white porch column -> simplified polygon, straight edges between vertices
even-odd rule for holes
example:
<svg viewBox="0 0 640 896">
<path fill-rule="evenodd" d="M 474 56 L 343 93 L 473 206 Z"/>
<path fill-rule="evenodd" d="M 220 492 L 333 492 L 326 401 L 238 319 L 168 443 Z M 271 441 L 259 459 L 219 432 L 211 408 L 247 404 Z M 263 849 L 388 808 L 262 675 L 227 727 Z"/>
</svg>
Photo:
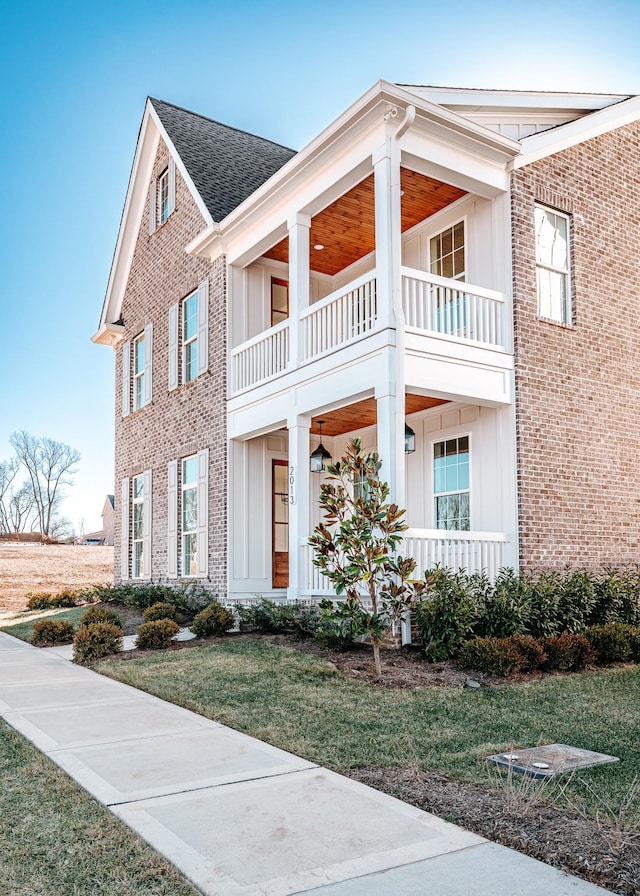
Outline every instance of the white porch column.
<svg viewBox="0 0 640 896">
<path fill-rule="evenodd" d="M 405 399 L 404 348 L 404 319 L 401 300 L 401 225 L 400 152 L 394 129 L 387 123 L 385 141 L 372 156 L 374 170 L 376 258 L 378 313 L 384 324 L 396 331 L 395 345 L 388 348 L 389 355 L 383 378 L 376 384 L 375 395 L 377 402 L 377 448 L 382 461 L 382 475 L 390 486 L 390 500 L 405 508 L 404 405 Z"/>
<path fill-rule="evenodd" d="M 310 515 L 310 475 L 309 458 L 310 448 L 309 437 L 311 421 L 309 417 L 295 415 L 288 420 L 288 458 L 289 504 L 288 532 L 289 538 L 289 586 L 287 590 L 288 600 L 298 600 L 304 592 L 306 571 L 304 567 L 304 555 L 301 545 L 309 537 Z"/>
<path fill-rule="evenodd" d="M 388 484 L 390 492 L 389 500 L 396 503 L 402 508 L 406 507 L 404 439 L 404 392 L 398 397 L 391 384 L 387 383 L 376 387 L 375 393 L 377 412 L 377 451 L 382 461 L 381 476 Z"/>
<path fill-rule="evenodd" d="M 299 339 L 300 327 L 299 316 L 301 312 L 309 306 L 310 269 L 309 248 L 310 216 L 302 213 L 297 213 L 288 222 L 289 250 L 289 329 L 290 365 L 293 369 L 299 365 L 301 358 Z"/>
</svg>

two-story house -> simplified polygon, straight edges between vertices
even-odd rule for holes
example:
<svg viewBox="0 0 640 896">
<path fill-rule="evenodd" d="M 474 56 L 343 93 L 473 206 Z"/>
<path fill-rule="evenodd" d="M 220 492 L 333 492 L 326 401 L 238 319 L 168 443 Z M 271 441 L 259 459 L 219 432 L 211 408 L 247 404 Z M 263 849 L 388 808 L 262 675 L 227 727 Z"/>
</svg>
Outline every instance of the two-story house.
<svg viewBox="0 0 640 896">
<path fill-rule="evenodd" d="M 640 97 L 510 92 L 399 86 L 380 81 L 298 153 L 153 98 L 146 104 L 99 329 L 93 338 L 116 352 L 116 579 L 202 583 L 222 597 L 314 597 L 328 593 L 327 583 L 313 566 L 307 539 L 319 519 L 318 496 L 328 456 L 339 458 L 348 439 L 358 436 L 381 456 L 393 499 L 407 510 L 406 550 L 423 570 L 438 562 L 494 574 L 500 566 L 544 567 L 617 565 L 639 560 L 640 486 L 638 474 L 640 274 L 638 259 L 640 212 Z"/>
</svg>

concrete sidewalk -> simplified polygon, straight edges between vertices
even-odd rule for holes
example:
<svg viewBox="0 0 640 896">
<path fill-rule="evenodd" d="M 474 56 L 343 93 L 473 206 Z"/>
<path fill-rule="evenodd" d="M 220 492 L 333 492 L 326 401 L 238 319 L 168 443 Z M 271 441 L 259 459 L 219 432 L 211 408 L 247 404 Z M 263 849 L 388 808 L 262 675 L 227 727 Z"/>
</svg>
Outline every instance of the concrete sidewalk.
<svg viewBox="0 0 640 896">
<path fill-rule="evenodd" d="M 504 847 L 498 846 L 386 795 L 188 711 L 74 665 L 54 652 L 39 650 L 0 632 L 0 715 L 180 869 L 204 893 L 213 896 L 280 896 L 308 892 L 321 896 L 505 896 L 594 896 L 608 892 Z"/>
</svg>

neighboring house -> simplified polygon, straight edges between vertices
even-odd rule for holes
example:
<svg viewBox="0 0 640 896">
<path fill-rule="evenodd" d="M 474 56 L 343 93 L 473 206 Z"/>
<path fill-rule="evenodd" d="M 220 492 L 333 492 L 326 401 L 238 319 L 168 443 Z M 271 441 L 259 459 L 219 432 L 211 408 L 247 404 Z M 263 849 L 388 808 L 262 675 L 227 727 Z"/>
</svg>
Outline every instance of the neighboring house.
<svg viewBox="0 0 640 896">
<path fill-rule="evenodd" d="M 101 516 L 103 524 L 102 531 L 103 545 L 114 546 L 115 526 L 115 495 L 107 495 Z"/>
<path fill-rule="evenodd" d="M 437 562 L 493 574 L 502 565 L 555 568 L 569 564 L 595 568 L 639 560 L 640 487 L 638 474 L 640 269 L 637 250 L 640 215 L 640 97 L 401 87 L 380 81 L 299 153 L 152 98 L 146 105 L 99 330 L 92 339 L 116 351 L 116 580 L 198 582 L 230 600 L 259 595 L 295 598 L 328 594 L 327 584 L 314 568 L 307 539 L 319 519 L 318 496 L 323 474 L 310 472 L 310 456 L 320 444 L 336 459 L 353 435 L 380 453 L 392 498 L 408 510 L 405 547 L 423 570 Z"/>
</svg>

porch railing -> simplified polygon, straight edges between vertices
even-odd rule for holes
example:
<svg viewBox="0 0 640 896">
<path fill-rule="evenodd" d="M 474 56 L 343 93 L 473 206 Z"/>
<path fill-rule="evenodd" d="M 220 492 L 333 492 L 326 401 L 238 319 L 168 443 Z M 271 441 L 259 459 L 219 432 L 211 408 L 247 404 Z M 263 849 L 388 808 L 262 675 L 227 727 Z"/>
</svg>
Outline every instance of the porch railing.
<svg viewBox="0 0 640 896">
<path fill-rule="evenodd" d="M 504 533 L 500 533 L 420 529 L 408 529 L 404 534 L 404 553 L 417 561 L 416 574 L 421 577 L 425 570 L 431 569 L 437 564 L 457 571 L 461 569 L 470 574 L 484 570 L 491 580 L 495 579 L 499 570 L 503 565 L 504 548 L 508 540 Z"/>
<path fill-rule="evenodd" d="M 495 291 L 408 268 L 402 267 L 402 298 L 406 326 L 441 335 L 502 347 L 502 314 L 503 296 Z"/>
<path fill-rule="evenodd" d="M 303 311 L 300 316 L 301 357 L 304 362 L 340 348 L 368 334 L 375 328 L 377 320 L 377 301 L 375 273 L 370 272 L 351 283 L 346 287 L 331 294 Z"/>
<path fill-rule="evenodd" d="M 470 574 L 484 571 L 492 581 L 496 578 L 498 571 L 504 564 L 504 550 L 508 537 L 503 533 L 416 529 L 408 529 L 404 534 L 404 543 L 400 552 L 416 560 L 416 576 L 421 578 L 425 571 L 439 565 L 457 571 L 461 569 Z M 304 560 L 303 567 L 306 571 L 305 590 L 311 595 L 335 595 L 330 581 L 313 565 L 313 549 L 307 544 L 303 544 L 302 548 Z"/>
<path fill-rule="evenodd" d="M 231 358 L 232 390 L 236 392 L 264 381 L 286 370 L 289 362 L 289 321 L 283 321 L 231 351 Z"/>
</svg>

